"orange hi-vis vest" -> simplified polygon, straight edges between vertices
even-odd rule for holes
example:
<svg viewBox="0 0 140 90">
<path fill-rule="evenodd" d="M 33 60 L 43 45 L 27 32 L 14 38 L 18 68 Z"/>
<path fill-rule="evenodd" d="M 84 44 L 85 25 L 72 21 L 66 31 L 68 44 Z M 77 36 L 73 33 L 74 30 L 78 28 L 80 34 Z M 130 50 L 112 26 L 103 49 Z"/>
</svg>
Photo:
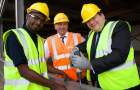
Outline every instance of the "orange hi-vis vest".
<svg viewBox="0 0 140 90">
<path fill-rule="evenodd" d="M 50 57 L 52 57 L 53 62 L 53 66 L 58 69 L 61 70 L 63 70 L 68 76 L 70 78 L 73 80 L 78 80 L 77 73 L 77 68 L 71 67 L 71 60 L 69 58 L 71 52 L 74 47 L 75 46 L 79 44 L 84 41 L 84 39 L 80 34 L 76 33 L 69 32 L 68 34 L 66 43 L 64 44 L 61 39 L 57 34 L 52 36 L 48 37 L 46 41 L 48 42 L 44 44 L 48 44 L 48 48 L 50 52 Z M 62 74 L 61 77 L 62 78 L 63 78 Z"/>
</svg>

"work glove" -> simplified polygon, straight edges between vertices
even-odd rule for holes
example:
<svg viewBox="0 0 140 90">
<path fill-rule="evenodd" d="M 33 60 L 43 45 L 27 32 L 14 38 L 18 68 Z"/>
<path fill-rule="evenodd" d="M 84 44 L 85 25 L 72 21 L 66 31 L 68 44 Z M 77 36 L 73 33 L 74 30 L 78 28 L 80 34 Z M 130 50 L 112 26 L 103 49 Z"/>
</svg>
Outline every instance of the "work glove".
<svg viewBox="0 0 140 90">
<path fill-rule="evenodd" d="M 88 61 L 86 57 L 82 54 L 82 51 L 81 53 L 77 47 L 75 47 L 72 51 L 70 57 L 71 63 L 72 61 L 72 66 L 73 66 L 80 69 L 86 69 L 88 65 Z"/>
</svg>

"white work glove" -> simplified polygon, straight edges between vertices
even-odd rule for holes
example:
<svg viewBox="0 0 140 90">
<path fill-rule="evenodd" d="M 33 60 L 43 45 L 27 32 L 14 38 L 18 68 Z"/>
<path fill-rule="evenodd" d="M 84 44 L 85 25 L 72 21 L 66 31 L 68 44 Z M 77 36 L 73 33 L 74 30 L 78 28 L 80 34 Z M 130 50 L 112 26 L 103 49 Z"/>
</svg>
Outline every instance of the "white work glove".
<svg viewBox="0 0 140 90">
<path fill-rule="evenodd" d="M 86 57 L 81 53 L 77 47 L 75 47 L 72 51 L 70 57 L 71 61 L 73 66 L 80 69 L 85 68 L 87 68 L 88 64 L 88 61 Z"/>
</svg>

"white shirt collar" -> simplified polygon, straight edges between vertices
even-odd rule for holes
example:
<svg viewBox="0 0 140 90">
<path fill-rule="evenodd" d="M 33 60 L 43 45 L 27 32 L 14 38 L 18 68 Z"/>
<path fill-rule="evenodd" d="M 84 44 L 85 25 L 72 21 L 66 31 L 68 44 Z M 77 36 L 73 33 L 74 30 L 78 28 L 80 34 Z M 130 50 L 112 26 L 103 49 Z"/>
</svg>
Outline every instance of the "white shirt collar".
<svg viewBox="0 0 140 90">
<path fill-rule="evenodd" d="M 67 37 L 69 32 L 66 32 L 64 36 L 66 36 Z M 57 32 L 58 37 L 60 37 L 62 36 L 58 33 Z"/>
</svg>

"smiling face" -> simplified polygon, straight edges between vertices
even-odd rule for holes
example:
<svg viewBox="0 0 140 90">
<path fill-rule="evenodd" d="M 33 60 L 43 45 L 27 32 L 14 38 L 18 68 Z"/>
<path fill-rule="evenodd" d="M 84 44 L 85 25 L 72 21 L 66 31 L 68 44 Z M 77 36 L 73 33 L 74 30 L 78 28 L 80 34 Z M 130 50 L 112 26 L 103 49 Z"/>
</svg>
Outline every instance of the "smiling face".
<svg viewBox="0 0 140 90">
<path fill-rule="evenodd" d="M 57 23 L 54 25 L 55 29 L 57 32 L 58 33 L 62 36 L 64 36 L 68 30 L 68 22 L 61 22 Z"/>
<path fill-rule="evenodd" d="M 37 33 L 44 25 L 46 21 L 46 18 L 43 14 L 35 12 L 30 12 L 32 13 L 27 14 L 26 19 L 26 25 L 28 29 L 29 27 L 29 30 L 33 33 Z"/>
<path fill-rule="evenodd" d="M 103 13 L 98 13 L 88 21 L 86 22 L 88 23 L 86 23 L 88 27 L 92 30 L 96 32 L 100 32 L 102 29 L 104 25 L 105 21 L 105 17 Z"/>
</svg>

